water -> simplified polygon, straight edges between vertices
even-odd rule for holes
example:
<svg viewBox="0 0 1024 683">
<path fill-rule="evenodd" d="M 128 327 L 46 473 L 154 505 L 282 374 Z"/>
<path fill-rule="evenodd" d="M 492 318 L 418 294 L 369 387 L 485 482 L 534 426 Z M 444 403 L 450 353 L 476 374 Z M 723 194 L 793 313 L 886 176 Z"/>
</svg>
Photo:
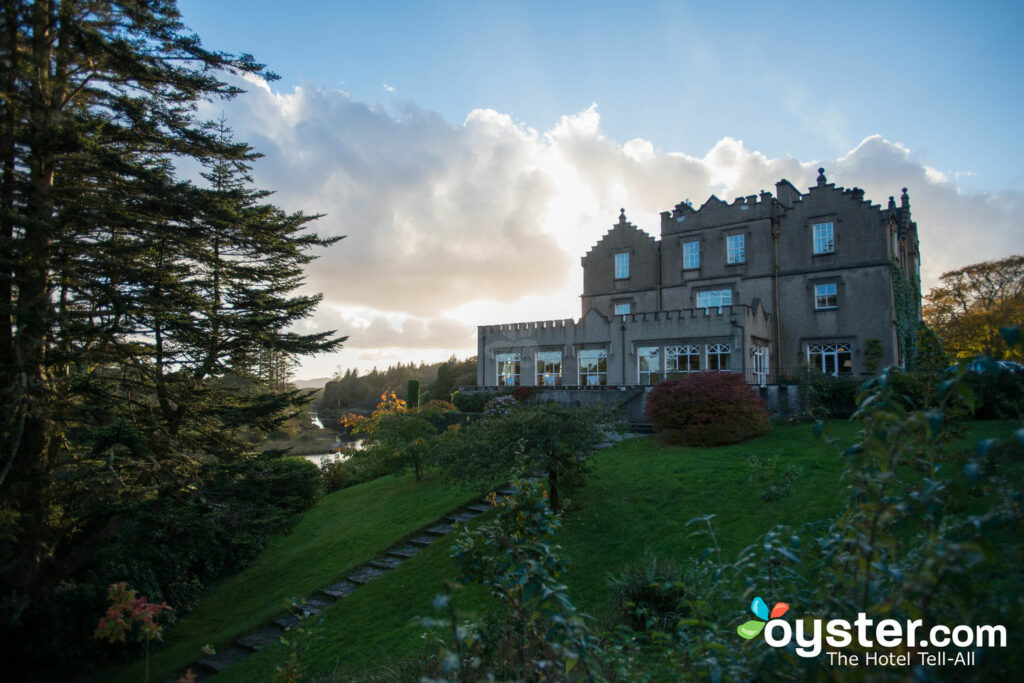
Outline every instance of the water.
<svg viewBox="0 0 1024 683">
<path fill-rule="evenodd" d="M 329 453 L 311 454 L 303 455 L 304 458 L 315 464 L 319 467 L 324 461 L 329 461 L 335 459 L 344 460 L 348 458 L 347 454 L 330 452 Z M 339 440 L 334 447 L 342 446 L 348 449 L 359 450 L 363 447 L 364 439 L 357 439 Z"/>
</svg>

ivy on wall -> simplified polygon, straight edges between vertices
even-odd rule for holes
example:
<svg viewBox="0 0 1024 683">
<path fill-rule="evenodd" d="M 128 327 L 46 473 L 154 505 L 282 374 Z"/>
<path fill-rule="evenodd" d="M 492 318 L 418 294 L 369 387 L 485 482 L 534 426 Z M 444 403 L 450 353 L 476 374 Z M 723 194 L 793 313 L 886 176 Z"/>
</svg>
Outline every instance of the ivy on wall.
<svg viewBox="0 0 1024 683">
<path fill-rule="evenodd" d="M 917 330 L 921 320 L 921 298 L 920 279 L 916 275 L 908 278 L 905 272 L 895 260 L 891 258 L 890 263 L 891 276 L 893 285 L 895 314 L 899 352 L 905 368 L 909 370 L 913 367 L 916 354 L 917 338 Z"/>
</svg>

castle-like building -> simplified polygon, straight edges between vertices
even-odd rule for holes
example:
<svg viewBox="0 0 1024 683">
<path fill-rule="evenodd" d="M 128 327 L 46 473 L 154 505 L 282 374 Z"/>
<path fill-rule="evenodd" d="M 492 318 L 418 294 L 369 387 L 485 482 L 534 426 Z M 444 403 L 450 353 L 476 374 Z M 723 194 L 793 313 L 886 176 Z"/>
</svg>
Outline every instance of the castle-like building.
<svg viewBox="0 0 1024 683">
<path fill-rule="evenodd" d="M 835 187 L 820 168 L 816 185 L 802 194 L 787 179 L 777 183 L 775 196 L 765 191 L 726 203 L 713 196 L 697 210 L 686 201 L 661 214 L 660 240 L 629 223 L 623 210 L 618 221 L 583 258 L 582 318 L 479 326 L 477 386 L 647 386 L 680 373 L 713 370 L 742 372 L 750 383 L 765 386 L 808 366 L 831 375 L 860 374 L 905 361 L 920 317 L 918 226 L 912 221 L 906 188 L 884 208 L 865 199 L 863 190 Z"/>
</svg>

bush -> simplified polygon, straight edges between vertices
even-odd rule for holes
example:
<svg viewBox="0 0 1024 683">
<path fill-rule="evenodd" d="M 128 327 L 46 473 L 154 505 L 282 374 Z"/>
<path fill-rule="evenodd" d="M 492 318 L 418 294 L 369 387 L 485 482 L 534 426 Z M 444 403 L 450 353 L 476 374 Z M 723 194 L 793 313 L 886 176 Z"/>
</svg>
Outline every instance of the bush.
<svg viewBox="0 0 1024 683">
<path fill-rule="evenodd" d="M 452 398 L 452 402 L 460 412 L 478 413 L 482 412 L 485 405 L 491 400 L 497 397 L 511 394 L 511 389 L 502 391 L 486 392 L 482 391 L 469 393 L 465 392 L 456 392 Z"/>
<path fill-rule="evenodd" d="M 856 397 L 861 383 L 857 378 L 850 376 L 837 376 L 827 375 L 817 370 L 811 369 L 802 376 L 798 384 L 798 391 L 803 406 L 815 419 L 845 419 L 851 417 L 855 411 L 857 404 Z"/>
<path fill-rule="evenodd" d="M 986 372 L 968 372 L 964 379 L 965 384 L 974 391 L 976 403 L 975 418 L 982 419 L 1020 419 L 1024 414 L 1024 372 L 1007 369 L 1000 369 L 992 373 Z"/>
<path fill-rule="evenodd" d="M 349 455 L 346 459 L 338 458 L 321 461 L 320 470 L 328 491 L 332 492 L 374 480 L 390 473 L 389 464 L 373 459 L 352 457 L 348 454 L 341 455 Z"/>
<path fill-rule="evenodd" d="M 725 372 L 700 372 L 660 383 L 649 392 L 645 408 L 645 415 L 666 443 L 693 446 L 713 446 L 735 443 L 770 432 L 770 421 L 764 402 L 746 383 L 742 375 Z"/>
<path fill-rule="evenodd" d="M 648 548 L 640 561 L 631 563 L 622 573 L 609 577 L 609 586 L 620 615 L 631 629 L 638 632 L 674 632 L 677 620 L 689 616 L 690 610 L 684 598 L 692 597 L 687 590 L 681 567 L 675 561 L 659 559 Z"/>
</svg>

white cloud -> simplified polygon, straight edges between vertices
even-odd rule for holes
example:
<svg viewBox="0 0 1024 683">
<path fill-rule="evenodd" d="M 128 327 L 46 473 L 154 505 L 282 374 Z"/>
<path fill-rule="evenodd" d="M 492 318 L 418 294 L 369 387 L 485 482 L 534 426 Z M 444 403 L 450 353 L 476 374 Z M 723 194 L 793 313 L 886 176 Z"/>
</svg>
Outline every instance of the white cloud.
<svg viewBox="0 0 1024 683">
<path fill-rule="evenodd" d="M 301 88 L 283 94 L 260 82 L 226 108 L 235 132 L 267 156 L 254 169 L 258 185 L 276 190 L 275 201 L 287 209 L 327 213 L 316 225 L 321 234 L 348 235 L 313 264 L 308 273 L 311 288 L 324 293 L 323 309 L 312 323 L 351 335 L 347 352 L 321 360 L 306 375 L 326 374 L 337 364 L 374 364 L 473 354 L 475 324 L 579 316 L 580 258 L 616 220 L 621 206 L 634 224 L 657 235 L 660 213 L 689 197 L 698 206 L 713 192 L 723 199 L 770 190 L 784 177 L 803 190 L 814 183 L 818 166 L 825 166 L 831 183 L 865 188 L 866 196 L 880 205 L 907 186 L 920 232 L 925 287 L 947 269 L 1024 250 L 1016 219 L 1024 208 L 1021 192 L 964 193 L 945 175 L 901 144 L 874 135 L 833 161 L 767 157 L 738 139 L 724 137 L 702 156 L 661 150 L 654 142 L 638 138 L 621 144 L 604 136 L 597 105 L 561 117 L 548 131 L 539 132 L 489 108 L 471 111 L 462 124 L 450 125 L 438 114 L 405 102 L 384 107 L 360 102 L 343 91 Z M 219 103 L 209 111 L 213 117 L 224 107 Z"/>
</svg>

